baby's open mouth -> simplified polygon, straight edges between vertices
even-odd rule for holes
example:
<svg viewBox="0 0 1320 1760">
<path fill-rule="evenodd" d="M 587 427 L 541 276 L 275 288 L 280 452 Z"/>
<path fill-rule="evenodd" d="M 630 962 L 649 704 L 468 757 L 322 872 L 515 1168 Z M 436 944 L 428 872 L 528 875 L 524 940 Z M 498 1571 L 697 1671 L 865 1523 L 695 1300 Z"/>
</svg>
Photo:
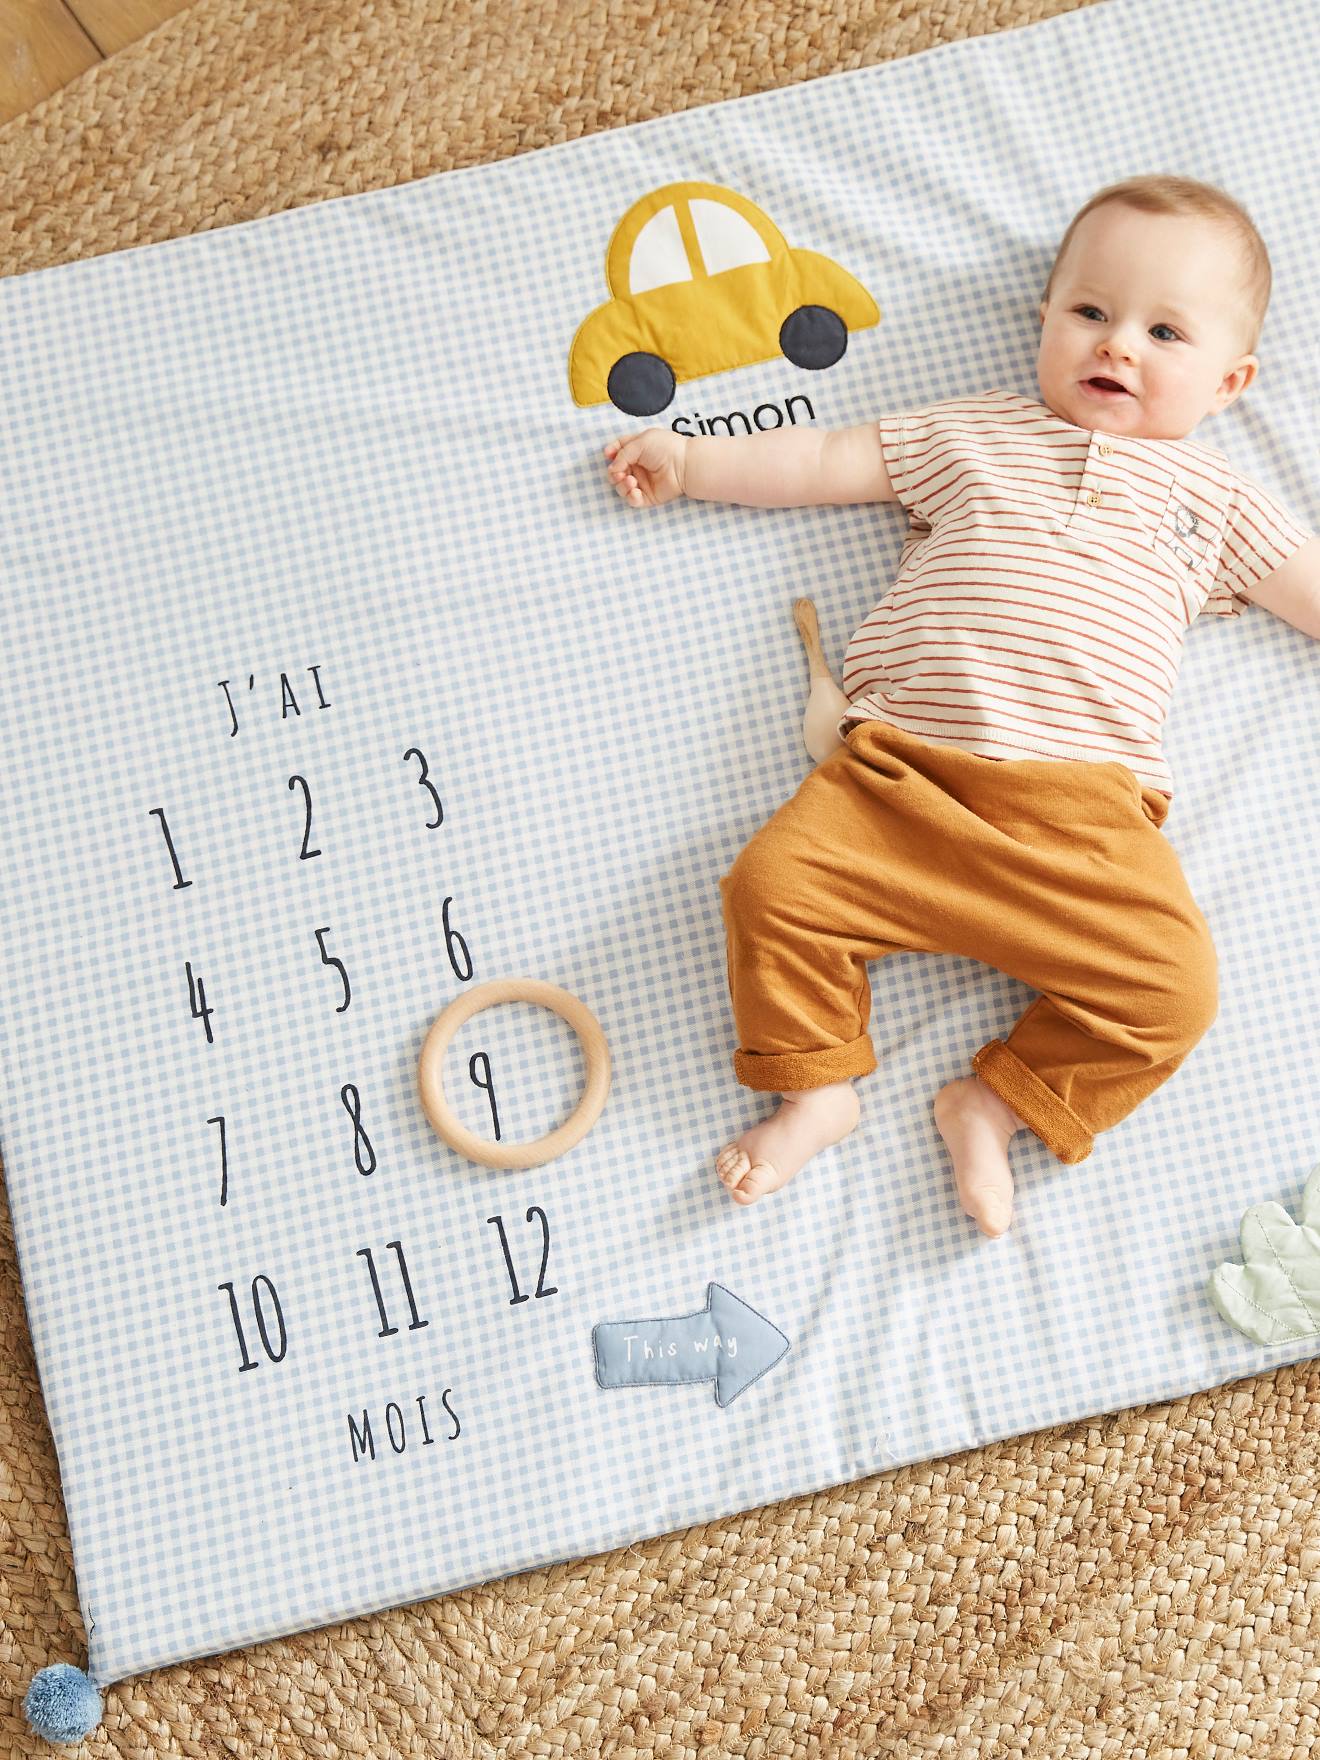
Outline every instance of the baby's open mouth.
<svg viewBox="0 0 1320 1760">
<path fill-rule="evenodd" d="M 1109 393 L 1124 395 L 1130 395 L 1124 386 L 1113 380 L 1103 376 L 1095 376 L 1083 382 L 1090 388 Z"/>
</svg>

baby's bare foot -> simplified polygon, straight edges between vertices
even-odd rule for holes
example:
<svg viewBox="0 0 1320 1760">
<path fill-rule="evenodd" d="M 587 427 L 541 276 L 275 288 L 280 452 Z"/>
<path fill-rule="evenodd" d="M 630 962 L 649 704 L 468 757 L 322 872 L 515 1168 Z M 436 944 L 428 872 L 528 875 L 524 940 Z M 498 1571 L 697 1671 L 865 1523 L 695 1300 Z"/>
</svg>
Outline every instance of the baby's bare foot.
<svg viewBox="0 0 1320 1760">
<path fill-rule="evenodd" d="M 934 1114 L 937 1126 L 953 1158 L 955 1179 L 963 1209 L 988 1236 L 995 1237 L 1008 1230 L 1012 1212 L 1013 1183 L 1007 1156 L 1008 1143 L 1024 1124 L 1001 1097 L 977 1075 L 949 1082 L 935 1097 Z"/>
<path fill-rule="evenodd" d="M 850 1079 L 813 1089 L 785 1093 L 776 1114 L 752 1127 L 721 1151 L 716 1160 L 717 1173 L 736 1201 L 745 1205 L 782 1187 L 820 1150 L 843 1139 L 857 1126 L 861 1104 Z"/>
</svg>

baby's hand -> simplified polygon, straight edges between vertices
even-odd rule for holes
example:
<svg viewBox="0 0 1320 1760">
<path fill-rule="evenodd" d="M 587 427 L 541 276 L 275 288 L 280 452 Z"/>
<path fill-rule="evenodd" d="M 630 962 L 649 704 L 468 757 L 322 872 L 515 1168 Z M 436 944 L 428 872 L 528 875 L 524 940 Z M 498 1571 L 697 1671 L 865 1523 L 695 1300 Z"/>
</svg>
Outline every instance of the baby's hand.
<svg viewBox="0 0 1320 1760">
<path fill-rule="evenodd" d="M 652 427 L 630 437 L 609 442 L 604 447 L 605 456 L 610 460 L 609 475 L 621 497 L 632 506 L 661 506 L 684 494 L 684 473 L 687 438 L 668 429 Z"/>
</svg>

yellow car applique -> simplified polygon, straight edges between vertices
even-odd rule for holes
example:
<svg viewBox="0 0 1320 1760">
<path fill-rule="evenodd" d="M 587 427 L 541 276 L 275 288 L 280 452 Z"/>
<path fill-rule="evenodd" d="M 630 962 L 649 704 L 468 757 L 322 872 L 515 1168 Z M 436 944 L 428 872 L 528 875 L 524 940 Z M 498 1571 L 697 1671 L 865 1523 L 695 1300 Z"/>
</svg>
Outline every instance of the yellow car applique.
<svg viewBox="0 0 1320 1760">
<path fill-rule="evenodd" d="M 834 365 L 846 351 L 848 333 L 878 324 L 881 312 L 869 292 L 842 266 L 814 251 L 790 247 L 761 208 L 729 187 L 686 180 L 654 189 L 632 206 L 616 227 L 606 251 L 606 282 L 612 297 L 583 320 L 569 350 L 569 379 L 574 402 L 583 408 L 608 402 L 632 417 L 652 416 L 670 404 L 678 383 L 784 356 L 797 366 L 818 371 Z"/>
</svg>

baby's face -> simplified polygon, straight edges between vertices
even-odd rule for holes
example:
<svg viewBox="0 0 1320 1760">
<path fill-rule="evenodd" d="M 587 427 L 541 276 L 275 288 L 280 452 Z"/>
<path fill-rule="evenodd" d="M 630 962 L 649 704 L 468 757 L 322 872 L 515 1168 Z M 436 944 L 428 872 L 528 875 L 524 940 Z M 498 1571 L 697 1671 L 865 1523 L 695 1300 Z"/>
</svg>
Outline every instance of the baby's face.
<svg viewBox="0 0 1320 1760">
<path fill-rule="evenodd" d="M 1059 416 L 1082 427 L 1138 437 L 1183 438 L 1204 418 L 1231 403 L 1256 376 L 1257 358 L 1242 351 L 1238 297 L 1242 270 L 1232 237 L 1221 227 L 1197 217 L 1146 214 L 1113 200 L 1092 211 L 1079 224 L 1055 273 L 1049 300 L 1040 307 L 1042 331 L 1037 367 L 1041 399 Z M 1127 395 L 1108 394 L 1087 384 L 1095 376 L 1109 377 L 1127 388 Z"/>
</svg>

